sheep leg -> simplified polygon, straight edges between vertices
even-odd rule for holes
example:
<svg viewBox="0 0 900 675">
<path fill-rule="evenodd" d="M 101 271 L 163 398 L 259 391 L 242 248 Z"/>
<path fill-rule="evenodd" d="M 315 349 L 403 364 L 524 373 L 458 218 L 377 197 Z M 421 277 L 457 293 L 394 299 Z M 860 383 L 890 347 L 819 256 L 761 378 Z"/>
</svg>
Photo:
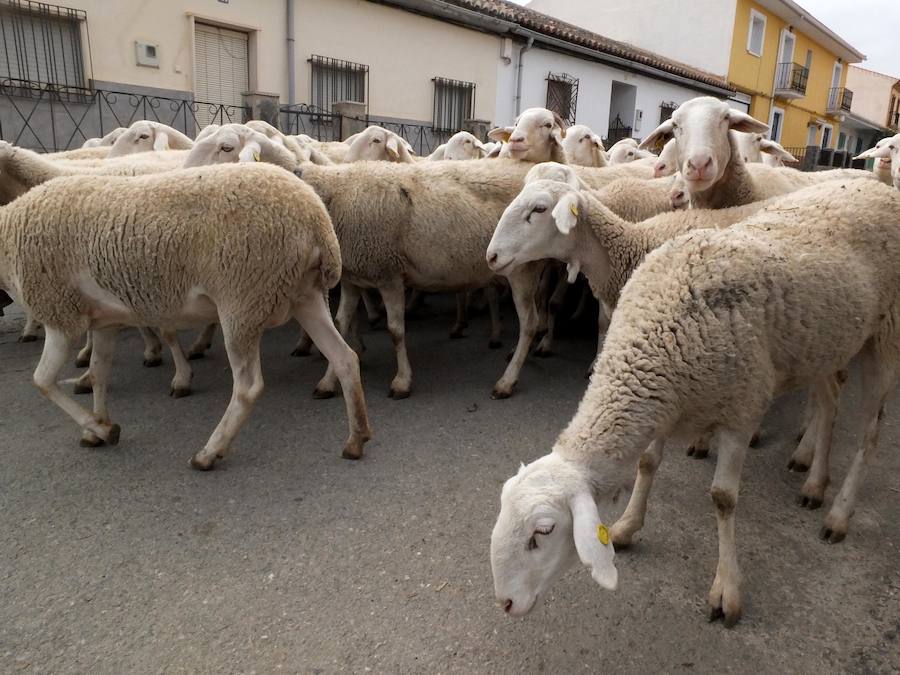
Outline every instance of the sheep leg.
<svg viewBox="0 0 900 675">
<path fill-rule="evenodd" d="M 610 535 L 616 549 L 631 546 L 633 534 L 643 527 L 646 513 L 648 500 L 656 471 L 662 460 L 664 447 L 664 440 L 658 440 L 653 441 L 640 457 L 637 477 L 627 506 L 623 514 L 610 529 Z"/>
<path fill-rule="evenodd" d="M 495 384 L 491 396 L 495 399 L 502 399 L 510 397 L 537 331 L 537 310 L 535 304 L 535 298 L 538 286 L 541 263 L 533 263 L 522 266 L 508 276 L 519 321 L 519 335 L 516 348 L 503 375 Z"/>
<path fill-rule="evenodd" d="M 498 290 L 492 282 L 484 289 L 490 315 L 491 325 L 491 330 L 488 348 L 495 349 L 502 347 L 501 337 L 502 325 L 500 314 L 499 295 Z"/>
<path fill-rule="evenodd" d="M 364 395 L 361 382 L 358 356 L 346 343 L 336 328 L 323 298 L 320 294 L 314 294 L 295 309 L 295 316 L 334 369 L 341 384 L 347 412 L 349 428 L 349 436 L 342 453 L 343 458 L 358 459 L 363 455 L 363 446 L 371 437 Z"/>
<path fill-rule="evenodd" d="M 581 294 L 576 308 L 571 317 L 573 321 L 581 321 L 587 313 L 590 300 L 593 296 L 589 285 L 584 284 L 581 290 Z"/>
<path fill-rule="evenodd" d="M 816 449 L 815 440 L 818 435 L 817 425 L 819 420 L 814 413 L 816 405 L 816 398 L 818 391 L 815 387 L 809 387 L 804 413 L 804 428 L 800 435 L 799 442 L 788 463 L 787 467 L 790 471 L 801 472 L 806 472 L 812 464 Z"/>
<path fill-rule="evenodd" d="M 220 316 L 226 350 L 233 377 L 233 390 L 231 399 L 222 418 L 204 448 L 194 455 L 190 462 L 191 467 L 200 470 L 211 470 L 218 457 L 224 457 L 228 451 L 233 440 L 244 424 L 263 389 L 263 381 L 260 362 L 260 348 L 261 329 L 241 330 L 225 317 Z"/>
<path fill-rule="evenodd" d="M 215 322 L 205 326 L 195 339 L 189 348 L 187 358 L 191 360 L 203 358 L 205 356 L 205 352 L 211 348 L 216 326 Z"/>
<path fill-rule="evenodd" d="M 88 430 L 100 439 L 114 446 L 119 440 L 120 426 L 95 419 L 92 413 L 64 393 L 57 383 L 58 376 L 69 356 L 72 340 L 60 330 L 45 326 L 45 342 L 41 357 L 33 376 L 34 384 L 42 394 L 72 418 L 84 430 Z"/>
<path fill-rule="evenodd" d="M 142 327 L 138 329 L 144 341 L 143 367 L 156 367 L 162 364 L 161 352 L 162 346 L 160 339 L 152 328 Z"/>
<path fill-rule="evenodd" d="M 173 330 L 162 330 L 161 335 L 163 340 L 169 349 L 172 356 L 176 372 L 171 382 L 170 391 L 170 396 L 174 398 L 180 398 L 190 395 L 191 391 L 192 370 L 188 360 L 183 351 L 177 336 L 177 332 Z M 216 324 L 210 324 L 214 327 Z"/>
<path fill-rule="evenodd" d="M 356 315 L 361 293 L 361 289 L 357 286 L 342 280 L 341 287 L 340 301 L 334 322 L 343 339 L 347 341 L 353 327 L 354 319 Z M 335 394 L 338 378 L 333 365 L 329 363 L 326 373 L 319 382 L 314 390 L 313 397 L 319 399 L 332 398 Z"/>
<path fill-rule="evenodd" d="M 378 298 L 372 289 L 362 289 L 362 298 L 365 308 L 369 324 L 374 327 L 379 322 L 383 315 Z M 425 296 L 420 291 L 420 304 L 422 304 L 421 299 Z M 417 291 L 413 291 L 414 296 Z"/>
<path fill-rule="evenodd" d="M 552 354 L 554 335 L 555 337 L 555 326 L 561 312 L 566 292 L 569 286 L 567 279 L 564 275 L 560 275 L 555 288 L 549 300 L 547 311 L 547 330 L 534 352 L 535 356 L 546 357 Z"/>
<path fill-rule="evenodd" d="M 301 326 L 299 338 L 294 348 L 291 353 L 291 355 L 296 357 L 309 356 L 312 348 L 313 342 L 309 335 Z"/>
<path fill-rule="evenodd" d="M 468 292 L 458 292 L 456 295 L 456 321 L 451 330 L 449 337 L 452 339 L 460 339 L 465 337 L 464 330 L 468 327 L 467 312 Z"/>
<path fill-rule="evenodd" d="M 40 323 L 35 320 L 30 312 L 26 312 L 26 321 L 21 334 L 17 341 L 22 342 L 29 342 L 36 341 L 39 336 Z"/>
<path fill-rule="evenodd" d="M 405 311 L 411 314 L 421 309 L 424 305 L 425 292 L 418 289 L 412 289 L 410 293 L 410 297 L 405 306 Z M 370 322 L 372 321 L 370 316 Z"/>
<path fill-rule="evenodd" d="M 850 518 L 854 511 L 858 492 L 866 469 L 877 446 L 885 400 L 896 382 L 897 376 L 897 364 L 877 358 L 874 347 L 870 346 L 863 351 L 862 368 L 862 419 L 865 425 L 863 442 L 855 456 L 850 469 L 824 521 L 824 525 L 820 533 L 821 538 L 830 543 L 837 543 L 843 540 L 847 534 Z"/>
<path fill-rule="evenodd" d="M 695 459 L 704 459 L 708 456 L 711 442 L 711 434 L 708 433 L 704 433 L 692 443 L 692 444 L 687 450 L 686 455 Z"/>
<path fill-rule="evenodd" d="M 119 328 L 114 327 L 96 330 L 93 339 L 93 347 L 90 360 L 90 371 L 92 375 L 93 387 L 93 417 L 97 422 L 108 425 L 110 424 L 107 406 L 107 396 L 109 376 Z M 84 429 L 80 444 L 84 447 L 96 447 L 102 445 L 105 441 L 88 429 Z"/>
<path fill-rule="evenodd" d="M 710 493 L 716 512 L 718 530 L 719 556 L 715 578 L 709 592 L 710 621 L 723 618 L 726 627 L 733 627 L 739 620 L 742 612 L 741 599 L 741 576 L 736 551 L 734 513 L 738 499 L 741 471 L 752 431 L 744 433 L 720 429 L 714 436 L 714 442 L 718 450 L 718 458 Z"/>
<path fill-rule="evenodd" d="M 76 367 L 83 368 L 89 366 L 92 350 L 92 331 L 88 330 L 86 334 L 86 339 L 85 344 L 77 354 L 75 362 Z"/>
<path fill-rule="evenodd" d="M 812 509 L 818 508 L 823 504 L 825 491 L 829 483 L 829 458 L 832 445 L 834 425 L 837 412 L 841 384 L 838 378 L 834 375 L 817 382 L 811 390 L 809 402 L 815 404 L 815 416 L 806 430 L 814 429 L 815 439 L 813 459 L 809 474 L 800 491 L 797 502 L 802 506 Z"/>
<path fill-rule="evenodd" d="M 402 281 L 398 281 L 394 285 L 387 287 L 379 287 L 384 302 L 387 315 L 388 329 L 395 347 L 397 363 L 397 372 L 391 384 L 389 394 L 391 398 L 399 400 L 409 396 L 411 387 L 411 366 L 408 359 L 405 338 L 405 293 Z"/>
</svg>

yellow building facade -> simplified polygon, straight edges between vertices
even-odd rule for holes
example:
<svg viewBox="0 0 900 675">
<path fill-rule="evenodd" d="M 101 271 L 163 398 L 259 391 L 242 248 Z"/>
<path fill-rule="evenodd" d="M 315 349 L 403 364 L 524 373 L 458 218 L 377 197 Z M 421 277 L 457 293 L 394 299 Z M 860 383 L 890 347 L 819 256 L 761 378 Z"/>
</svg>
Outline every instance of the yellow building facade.
<svg viewBox="0 0 900 675">
<path fill-rule="evenodd" d="M 846 81 L 849 64 L 862 61 L 863 56 L 816 20 L 795 11 L 798 7 L 792 2 L 783 0 L 737 0 L 728 78 L 730 83 L 741 93 L 750 98 L 750 115 L 769 124 L 771 137 L 786 147 L 796 148 L 814 145 L 842 150 L 846 139 L 840 130 L 841 123 L 852 106 L 852 93 L 847 94 Z"/>
</svg>

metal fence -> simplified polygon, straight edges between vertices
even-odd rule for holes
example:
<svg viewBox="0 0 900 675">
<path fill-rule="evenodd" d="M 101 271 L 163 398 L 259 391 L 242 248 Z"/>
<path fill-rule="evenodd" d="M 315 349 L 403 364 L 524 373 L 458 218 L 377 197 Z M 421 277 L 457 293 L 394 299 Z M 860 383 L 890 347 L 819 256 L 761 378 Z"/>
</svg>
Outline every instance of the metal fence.
<svg viewBox="0 0 900 675">
<path fill-rule="evenodd" d="M 316 107 L 304 104 L 282 106 L 279 110 L 281 131 L 286 134 L 291 135 L 305 134 L 319 141 L 340 141 L 342 137 L 341 115 L 326 111 Z"/>
<path fill-rule="evenodd" d="M 607 136 L 603 141 L 606 148 L 610 147 L 617 142 L 626 138 L 632 137 L 632 127 L 624 124 L 619 115 L 617 115 L 615 119 L 609 126 Z"/>
<path fill-rule="evenodd" d="M 0 82 L 0 138 L 14 144 L 40 152 L 53 152 L 80 147 L 87 138 L 102 136 L 117 127 L 126 127 L 135 121 L 143 119 L 158 121 L 173 127 L 192 137 L 207 123 L 220 124 L 245 121 L 250 111 L 242 106 L 115 91 L 77 88 L 8 79 Z M 204 113 L 204 124 L 197 119 L 200 111 Z"/>
<path fill-rule="evenodd" d="M 430 154 L 441 144 L 447 141 L 455 132 L 435 129 L 431 125 L 388 121 L 369 118 L 366 124 L 380 126 L 396 133 L 410 143 L 415 153 L 421 156 L 426 156 Z"/>
</svg>

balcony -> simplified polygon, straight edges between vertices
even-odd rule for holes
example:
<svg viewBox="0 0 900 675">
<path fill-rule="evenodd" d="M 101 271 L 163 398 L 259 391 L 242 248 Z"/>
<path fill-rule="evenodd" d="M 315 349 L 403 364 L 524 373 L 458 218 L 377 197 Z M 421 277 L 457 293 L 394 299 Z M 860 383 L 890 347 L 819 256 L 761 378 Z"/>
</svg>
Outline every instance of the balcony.
<svg viewBox="0 0 900 675">
<path fill-rule="evenodd" d="M 900 112 L 894 112 L 889 115 L 888 124 L 891 129 L 897 130 L 900 126 Z"/>
<path fill-rule="evenodd" d="M 853 98 L 853 92 L 845 88 L 831 88 L 829 91 L 828 101 L 826 111 L 829 114 L 845 113 L 850 112 Z"/>
<path fill-rule="evenodd" d="M 799 64 L 788 62 L 777 64 L 774 91 L 774 95 L 784 99 L 793 99 L 805 96 L 809 72 L 807 68 Z"/>
</svg>

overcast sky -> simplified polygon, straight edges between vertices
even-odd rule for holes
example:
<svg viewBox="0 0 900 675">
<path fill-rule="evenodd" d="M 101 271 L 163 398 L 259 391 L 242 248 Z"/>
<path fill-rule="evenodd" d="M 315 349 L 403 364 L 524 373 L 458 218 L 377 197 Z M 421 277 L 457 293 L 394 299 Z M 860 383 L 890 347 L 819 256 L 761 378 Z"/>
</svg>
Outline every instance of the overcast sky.
<svg viewBox="0 0 900 675">
<path fill-rule="evenodd" d="M 867 60 L 859 65 L 900 78 L 900 46 L 897 39 L 897 29 L 900 25 L 900 3 L 895 0 L 797 0 L 799 4 L 857 49 L 867 56 Z M 621 0 L 610 0 L 622 3 L 623 11 L 627 11 L 627 4 Z M 511 0 L 521 5 L 527 4 L 527 0 Z M 599 0 L 584 0 L 588 2 L 595 2 Z"/>
</svg>

